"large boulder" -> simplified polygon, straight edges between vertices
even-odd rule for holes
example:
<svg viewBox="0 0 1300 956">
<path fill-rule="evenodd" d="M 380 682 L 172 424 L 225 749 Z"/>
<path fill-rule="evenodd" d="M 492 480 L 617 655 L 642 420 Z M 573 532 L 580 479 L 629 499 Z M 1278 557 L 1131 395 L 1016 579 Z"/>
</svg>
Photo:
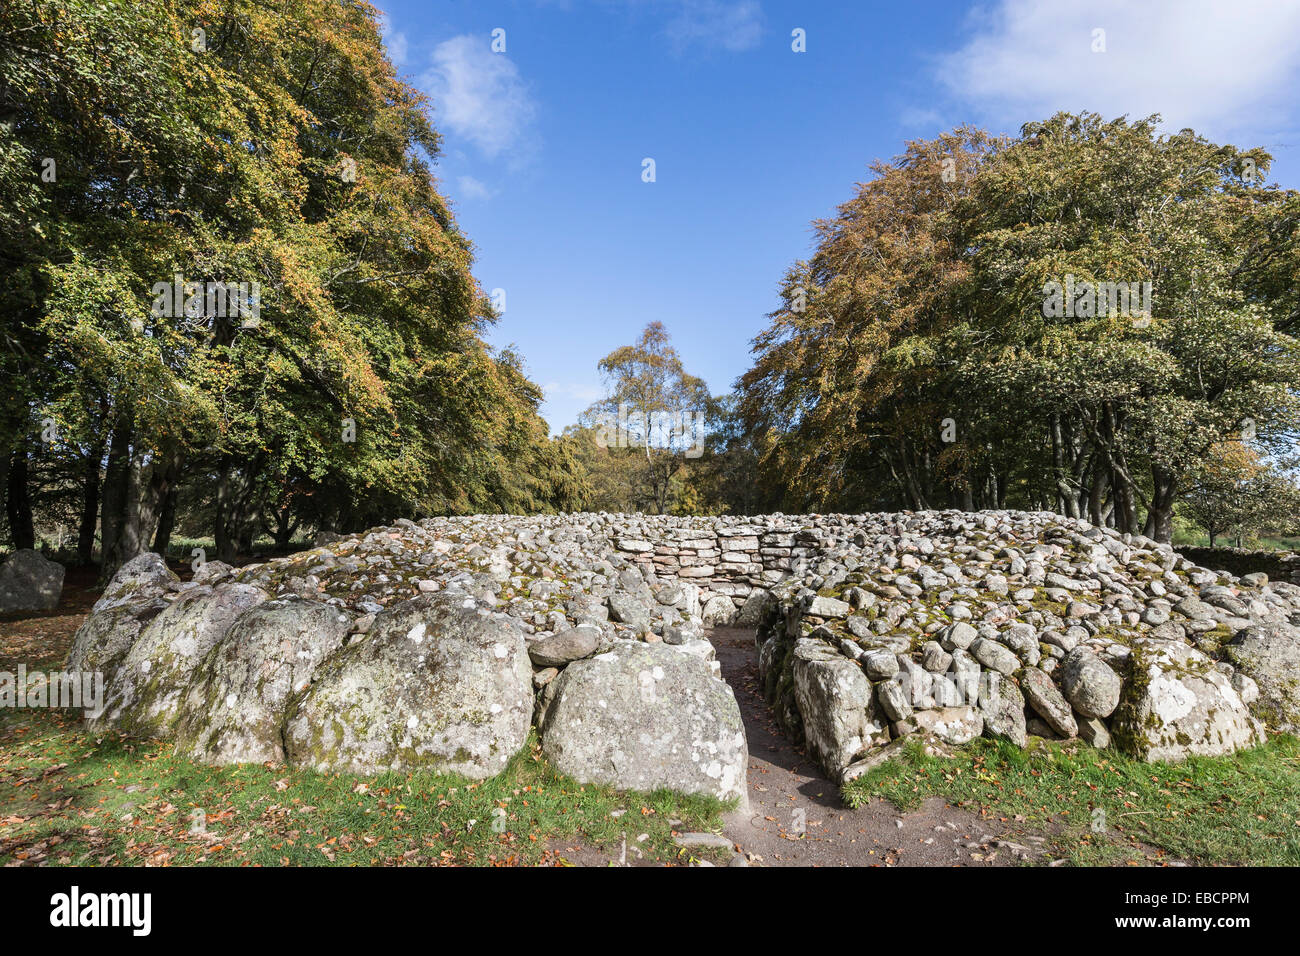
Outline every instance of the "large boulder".
<svg viewBox="0 0 1300 956">
<path fill-rule="evenodd" d="M 1266 724 L 1278 730 L 1294 733 L 1300 730 L 1300 631 L 1289 625 L 1249 626 L 1238 632 L 1222 649 L 1223 656 L 1258 685 L 1259 696 L 1252 707 Z"/>
<path fill-rule="evenodd" d="M 1111 723 L 1111 735 L 1118 748 L 1148 761 L 1177 761 L 1193 755 L 1212 756 L 1226 754 L 1264 742 L 1263 727 L 1253 718 L 1232 683 L 1203 653 L 1181 642 L 1144 638 L 1133 641 L 1123 695 Z"/>
<path fill-rule="evenodd" d="M 125 562 L 116 572 L 93 607 L 93 611 L 97 612 L 118 604 L 138 599 L 160 597 L 170 590 L 179 582 L 179 578 L 170 570 L 161 556 L 152 552 L 145 552 Z"/>
<path fill-rule="evenodd" d="M 133 736 L 164 737 L 174 729 L 190 678 L 207 653 L 220 642 L 243 612 L 267 599 L 265 592 L 249 585 L 229 584 L 214 588 L 198 587 L 180 595 L 145 627 L 128 651 L 107 691 L 102 711 L 87 718 L 91 730 L 115 727 Z"/>
<path fill-rule="evenodd" d="M 337 609 L 318 601 L 293 597 L 263 602 L 243 613 L 220 642 L 205 657 L 191 680 L 177 728 L 177 748 L 190 753 L 195 759 L 212 764 L 284 761 L 283 726 L 290 695 L 306 690 L 318 665 L 346 642 L 352 620 Z"/>
<path fill-rule="evenodd" d="M 123 662 L 145 626 L 169 606 L 169 602 L 157 597 L 143 597 L 124 601 L 90 614 L 75 633 L 64 669 L 70 673 L 101 673 L 105 686 L 111 684 Z"/>
<path fill-rule="evenodd" d="M 542 727 L 543 748 L 555 768 L 583 783 L 599 783 L 643 791 L 665 788 L 685 793 L 701 793 L 725 800 L 746 797 L 747 747 L 739 709 L 729 685 L 714 677 L 708 661 L 668 645 L 619 640 L 609 652 L 572 663 L 555 679 L 553 696 Z"/>
<path fill-rule="evenodd" d="M 1078 647 L 1067 654 L 1061 665 L 1062 689 L 1066 698 L 1075 710 L 1086 717 L 1105 718 L 1112 714 L 1120 701 L 1122 682 L 1118 674 L 1092 651 L 1083 647 Z"/>
<path fill-rule="evenodd" d="M 63 566 L 42 556 L 39 552 L 29 549 L 22 549 L 14 552 L 0 566 L 0 613 L 52 610 L 57 606 L 61 597 L 64 575 Z"/>
<path fill-rule="evenodd" d="M 474 609 L 448 595 L 434 593 L 402 602 L 378 614 L 367 636 L 344 647 L 318 667 L 311 686 L 291 703 L 284 734 L 287 760 L 295 766 L 366 774 L 417 767 L 482 779 L 498 774 L 526 742 L 533 711 L 532 671 L 522 630 L 515 619 Z"/>
<path fill-rule="evenodd" d="M 873 686 L 857 662 L 836 653 L 821 642 L 806 641 L 795 647 L 792 663 L 792 670 L 796 703 L 803 718 L 804 739 L 810 753 L 816 757 L 823 768 L 834 777 L 875 743 L 887 743 L 889 736 L 884 715 L 877 708 Z"/>
</svg>

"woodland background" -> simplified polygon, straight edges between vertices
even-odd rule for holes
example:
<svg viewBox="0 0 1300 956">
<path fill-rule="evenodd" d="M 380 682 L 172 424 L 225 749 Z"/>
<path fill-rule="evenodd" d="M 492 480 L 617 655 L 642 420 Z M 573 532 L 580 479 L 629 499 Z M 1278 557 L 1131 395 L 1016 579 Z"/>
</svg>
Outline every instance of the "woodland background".
<svg viewBox="0 0 1300 956">
<path fill-rule="evenodd" d="M 489 348 L 483 335 L 497 317 L 473 274 L 473 251 L 433 173 L 441 142 L 422 94 L 395 76 L 370 5 L 316 0 L 101 3 L 78 0 L 0 1 L 0 361 L 7 399 L 0 407 L 0 536 L 12 549 L 37 546 L 105 574 L 144 549 L 233 560 L 407 517 L 474 512 L 632 511 L 727 513 L 1008 508 L 1047 509 L 1161 539 L 1286 543 L 1300 522 L 1293 458 L 1300 421 L 1300 194 L 1269 183 L 1267 152 L 1159 131 L 1158 120 L 1056 114 L 1003 139 L 964 127 L 874 164 L 833 218 L 815 223 L 815 251 L 781 276 L 781 302 L 751 346 L 753 365 L 725 394 L 713 394 L 672 348 L 669 316 L 599 363 L 607 397 L 555 437 L 538 413 L 543 395 L 514 350 Z M 181 275 L 186 282 L 256 282 L 261 292 L 257 327 L 198 308 L 175 317 L 153 314 L 153 286 Z M 1070 274 L 1080 282 L 1152 282 L 1151 314 L 1044 316 L 1043 287 Z M 688 451 L 692 438 L 634 426 L 625 447 L 604 447 L 621 406 L 652 422 L 661 415 L 703 413 L 703 455 Z"/>
</svg>

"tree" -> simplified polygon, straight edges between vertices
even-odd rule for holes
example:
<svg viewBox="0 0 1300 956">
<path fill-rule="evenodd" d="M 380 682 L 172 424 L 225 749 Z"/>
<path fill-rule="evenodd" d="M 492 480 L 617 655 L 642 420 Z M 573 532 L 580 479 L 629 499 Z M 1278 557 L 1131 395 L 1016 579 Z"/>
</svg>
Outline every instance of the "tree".
<svg viewBox="0 0 1300 956">
<path fill-rule="evenodd" d="M 939 483 L 937 464 L 946 447 L 940 440 L 940 422 L 958 410 L 951 393 L 935 372 L 955 365 L 955 356 L 918 351 L 918 343 L 959 319 L 970 306 L 961 296 L 968 270 L 951 210 L 969 189 L 974 173 L 996 142 L 978 130 L 963 128 L 929 142 L 912 142 L 893 163 L 873 163 L 874 178 L 861 185 L 834 218 L 814 223 L 818 246 L 812 259 L 796 263 L 783 277 L 781 307 L 770 315 L 771 323 L 754 341 L 755 364 L 739 381 L 739 409 L 757 450 L 765 485 L 779 489 L 786 510 L 818 510 L 834 504 L 849 510 L 871 509 L 893 500 L 914 508 L 930 507 L 953 494 Z"/>
<path fill-rule="evenodd" d="M 1268 170 L 1268 154 L 1210 143 L 1190 131 L 1161 136 L 1155 117 L 1135 122 L 1059 114 L 1002 142 L 966 128 L 928 143 L 913 143 L 895 164 L 882 164 L 833 221 L 819 224 L 817 253 L 787 274 L 783 306 L 755 342 L 756 364 L 741 380 L 741 403 L 769 482 L 784 474 L 792 507 L 870 508 L 892 484 L 892 506 L 1042 507 L 1169 541 L 1174 506 L 1198 462 L 1249 423 L 1265 446 L 1288 442 L 1297 422 L 1297 343 L 1286 331 L 1292 308 L 1267 298 L 1281 296 L 1280 264 L 1294 262 L 1294 195 L 1243 177 L 1243 169 Z"/>
<path fill-rule="evenodd" d="M 668 513 L 674 478 L 687 461 L 703 453 L 704 427 L 712 401 L 704 381 L 687 373 L 663 323 L 648 323 L 635 345 L 620 347 L 600 360 L 598 367 L 607 385 L 608 395 L 585 412 L 583 424 L 594 429 L 602 446 L 635 449 L 640 464 L 633 469 L 633 496 L 642 507 L 657 513 Z"/>
<path fill-rule="evenodd" d="M 0 366 L 18 393 L 0 418 L 0 444 L 12 490 L 30 487 L 33 455 L 59 455 L 79 466 L 85 501 L 98 500 L 103 574 L 150 545 L 165 546 L 185 504 L 201 509 L 223 558 L 230 559 L 264 529 L 283 542 L 303 523 L 346 529 L 436 511 L 527 509 L 574 499 L 572 480 L 537 413 L 542 393 L 522 375 L 517 357 L 488 349 L 481 336 L 495 316 L 471 272 L 472 253 L 430 171 L 440 145 L 421 94 L 397 78 L 383 48 L 373 6 L 320 0 L 100 4 L 83 0 L 4 5 L 0 16 L 0 186 L 8 199 L 0 212 L 0 305 L 6 317 Z M 38 447 L 35 425 L 55 417 L 61 438 Z M 24 497 L 10 493 L 11 511 L 23 526 Z"/>
<path fill-rule="evenodd" d="M 1257 537 L 1267 530 L 1290 531 L 1300 513 L 1300 490 L 1292 479 L 1274 464 L 1264 461 L 1246 443 L 1231 440 L 1214 449 L 1189 476 L 1188 485 L 1181 512 L 1206 531 L 1212 548 L 1220 537 L 1235 536 L 1239 546 L 1244 539 Z"/>
</svg>

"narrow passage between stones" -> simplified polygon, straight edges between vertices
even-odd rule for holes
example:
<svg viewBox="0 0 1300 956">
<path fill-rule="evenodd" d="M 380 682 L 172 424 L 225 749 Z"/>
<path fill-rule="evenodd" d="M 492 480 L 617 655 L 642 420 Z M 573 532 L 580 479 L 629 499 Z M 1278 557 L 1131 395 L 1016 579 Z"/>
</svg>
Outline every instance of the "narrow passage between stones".
<svg viewBox="0 0 1300 956">
<path fill-rule="evenodd" d="M 887 801 L 878 800 L 856 810 L 846 807 L 840 798 L 839 789 L 805 752 L 801 741 L 796 744 L 779 729 L 759 687 L 753 629 L 719 627 L 709 632 L 724 678 L 733 689 L 745 727 L 749 753 L 748 782 L 749 808 L 727 815 L 724 832 L 750 859 L 751 865 L 775 866 L 946 865 L 991 866 L 1016 865 L 1021 862 L 1012 851 L 995 852 L 1004 838 L 1033 848 L 1045 841 L 1038 835 L 1011 834 L 970 812 L 950 806 L 937 796 L 927 799 L 914 811 L 904 814 Z"/>
</svg>

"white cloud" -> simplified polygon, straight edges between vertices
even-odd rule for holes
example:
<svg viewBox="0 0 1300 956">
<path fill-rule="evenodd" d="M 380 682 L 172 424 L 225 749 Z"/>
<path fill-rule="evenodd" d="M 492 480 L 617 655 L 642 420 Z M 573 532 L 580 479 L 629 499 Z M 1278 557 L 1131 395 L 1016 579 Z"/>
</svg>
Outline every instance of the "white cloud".
<svg viewBox="0 0 1300 956">
<path fill-rule="evenodd" d="M 516 146 L 523 140 L 536 112 L 536 107 L 515 65 L 506 54 L 491 52 L 488 34 L 459 36 L 440 43 L 433 51 L 431 68 L 420 78 L 420 84 L 432 95 L 436 125 L 469 141 L 491 159 Z"/>
<path fill-rule="evenodd" d="M 378 18 L 382 37 L 387 47 L 390 60 L 396 66 L 401 66 L 406 62 L 408 50 L 408 42 L 406 36 L 403 32 L 393 30 L 389 16 L 381 13 Z"/>
<path fill-rule="evenodd" d="M 760 43 L 762 34 L 762 12 L 758 0 L 676 0 L 677 11 L 666 27 L 665 32 L 676 50 L 680 52 L 693 45 L 719 46 L 731 52 L 738 52 L 754 48 Z"/>
<path fill-rule="evenodd" d="M 469 175 L 460 175 L 457 180 L 459 191 L 465 199 L 489 199 L 494 195 L 494 191 L 477 178 Z"/>
<path fill-rule="evenodd" d="M 1257 131 L 1284 121 L 1300 78 L 1300 4 L 1292 0 L 1251 0 L 1235 3 L 1212 0 L 1000 0 L 971 14 L 966 24 L 974 34 L 960 50 L 939 58 L 938 79 L 958 99 L 972 104 L 996 120 L 1013 124 L 1048 116 L 1058 110 L 1091 110 L 1110 118 L 1125 114 L 1135 118 L 1160 112 L 1168 128 L 1194 127 L 1199 132 Z M 1105 52 L 1093 52 L 1096 29 L 1104 30 Z"/>
</svg>

